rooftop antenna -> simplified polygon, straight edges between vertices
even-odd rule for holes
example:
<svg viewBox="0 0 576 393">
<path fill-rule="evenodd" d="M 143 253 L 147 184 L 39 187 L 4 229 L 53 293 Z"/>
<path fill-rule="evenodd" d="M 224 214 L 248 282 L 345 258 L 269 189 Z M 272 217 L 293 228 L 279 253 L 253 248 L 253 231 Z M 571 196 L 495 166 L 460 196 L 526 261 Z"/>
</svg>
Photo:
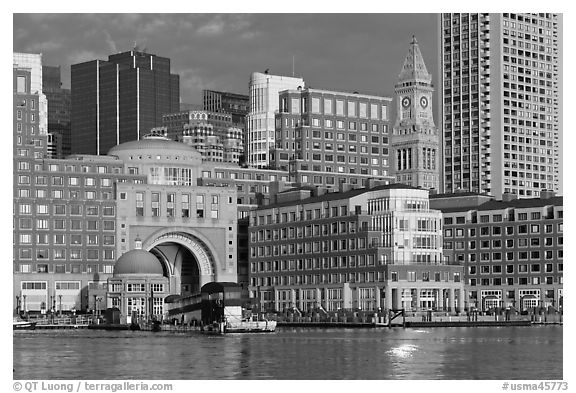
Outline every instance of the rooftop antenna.
<svg viewBox="0 0 576 393">
<path fill-rule="evenodd" d="M 295 73 L 295 58 L 293 54 L 292 59 L 292 77 L 294 77 Z"/>
</svg>

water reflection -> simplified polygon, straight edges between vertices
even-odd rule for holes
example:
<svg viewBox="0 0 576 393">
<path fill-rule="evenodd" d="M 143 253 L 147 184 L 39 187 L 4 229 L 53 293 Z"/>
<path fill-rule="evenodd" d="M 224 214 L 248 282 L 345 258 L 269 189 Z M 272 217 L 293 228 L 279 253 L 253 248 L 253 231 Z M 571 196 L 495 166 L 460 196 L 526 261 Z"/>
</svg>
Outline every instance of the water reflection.
<svg viewBox="0 0 576 393">
<path fill-rule="evenodd" d="M 283 329 L 273 334 L 206 336 L 194 333 L 107 332 L 81 330 L 73 331 L 48 331 L 14 332 L 14 378 L 19 379 L 282 379 L 562 379 L 562 326 L 543 327 L 405 329 Z"/>
</svg>

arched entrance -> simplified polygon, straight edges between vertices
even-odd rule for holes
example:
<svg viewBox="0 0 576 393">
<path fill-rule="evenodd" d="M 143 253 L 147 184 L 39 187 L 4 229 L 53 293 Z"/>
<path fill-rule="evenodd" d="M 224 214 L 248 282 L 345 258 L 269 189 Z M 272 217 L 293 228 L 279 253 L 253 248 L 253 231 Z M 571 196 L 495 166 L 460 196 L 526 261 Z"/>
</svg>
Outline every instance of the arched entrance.
<svg viewBox="0 0 576 393">
<path fill-rule="evenodd" d="M 185 295 L 199 293 L 201 287 L 206 283 L 216 281 L 216 262 L 212 253 L 206 243 L 198 237 L 190 233 L 177 231 L 179 232 L 169 232 L 158 234 L 153 236 L 143 243 L 143 248 L 152 253 L 161 261 L 165 269 L 165 276 L 169 277 L 171 287 L 170 292 L 176 294 Z"/>
</svg>

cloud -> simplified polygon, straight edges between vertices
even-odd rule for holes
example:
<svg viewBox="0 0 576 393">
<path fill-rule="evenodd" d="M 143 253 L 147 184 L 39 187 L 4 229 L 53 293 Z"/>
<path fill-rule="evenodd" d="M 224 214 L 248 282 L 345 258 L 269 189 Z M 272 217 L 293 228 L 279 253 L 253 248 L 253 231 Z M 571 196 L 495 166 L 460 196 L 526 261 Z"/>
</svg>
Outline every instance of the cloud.
<svg viewBox="0 0 576 393">
<path fill-rule="evenodd" d="M 34 53 L 43 53 L 47 52 L 60 50 L 62 48 L 62 44 L 58 42 L 50 41 L 45 41 L 47 42 L 42 42 L 31 44 L 28 48 L 28 50 Z"/>
<path fill-rule="evenodd" d="M 213 36 L 231 33 L 236 33 L 251 27 L 251 16 L 242 14 L 226 14 L 224 15 L 215 15 L 206 21 L 203 25 L 196 29 L 196 33 L 205 36 Z"/>
<path fill-rule="evenodd" d="M 225 25 L 221 17 L 217 16 L 196 30 L 196 33 L 202 35 L 219 35 L 223 33 Z"/>
<path fill-rule="evenodd" d="M 104 34 L 106 38 L 106 42 L 108 45 L 109 49 L 111 52 L 112 53 L 116 53 L 118 52 L 116 44 L 112 38 L 108 31 L 104 30 Z"/>
<path fill-rule="evenodd" d="M 72 64 L 70 65 L 98 59 L 105 59 L 108 57 L 101 53 L 93 51 L 85 50 L 81 50 L 72 52 L 68 55 L 68 59 L 67 63 Z"/>
</svg>

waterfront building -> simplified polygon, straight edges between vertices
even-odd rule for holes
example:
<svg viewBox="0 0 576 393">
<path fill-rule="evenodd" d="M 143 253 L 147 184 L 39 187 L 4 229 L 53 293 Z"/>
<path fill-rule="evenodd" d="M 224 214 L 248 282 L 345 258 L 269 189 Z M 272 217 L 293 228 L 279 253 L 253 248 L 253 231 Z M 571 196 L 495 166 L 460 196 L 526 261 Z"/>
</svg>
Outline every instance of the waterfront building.
<svg viewBox="0 0 576 393">
<path fill-rule="evenodd" d="M 486 311 L 496 308 L 512 307 L 521 311 L 550 306 L 558 310 L 563 307 L 563 198 L 555 196 L 553 192 L 541 191 L 540 198 L 516 199 L 517 195 L 505 194 L 500 201 L 491 196 L 472 193 L 440 194 L 431 196 L 430 206 L 443 212 L 444 244 L 444 255 L 450 260 L 463 264 L 467 307 Z"/>
<path fill-rule="evenodd" d="M 71 65 L 71 84 L 72 106 L 71 118 L 72 128 L 72 153 L 103 155 L 112 147 L 124 142 L 139 139 L 153 128 L 162 125 L 162 115 L 179 111 L 180 96 L 179 76 L 171 73 L 170 59 L 136 50 L 110 55 L 107 60 L 94 60 Z"/>
<path fill-rule="evenodd" d="M 358 179 L 378 178 L 384 180 L 392 180 L 389 171 L 389 108 L 392 98 L 361 94 L 305 88 L 298 88 L 279 92 L 279 110 L 275 118 L 275 144 L 270 150 L 270 160 L 272 168 L 291 171 L 297 182 L 338 187 L 340 181 L 359 184 Z"/>
<path fill-rule="evenodd" d="M 165 268 L 155 255 L 141 249 L 134 249 L 120 256 L 114 267 L 113 275 L 107 281 L 106 308 L 117 308 L 120 312 L 120 323 L 126 323 L 137 322 L 132 319 L 140 317 L 147 321 L 153 319 L 162 320 L 164 313 L 164 300 L 171 292 L 168 280 L 166 276 Z"/>
<path fill-rule="evenodd" d="M 53 158 L 64 158 L 71 154 L 71 122 L 70 118 L 71 104 L 71 94 L 70 89 L 63 89 L 61 81 L 60 66 L 42 66 L 43 80 L 43 91 L 46 96 L 48 104 L 47 111 L 48 120 L 47 124 L 49 137 L 49 146 L 48 157 Z"/>
<path fill-rule="evenodd" d="M 171 286 L 178 293 L 196 293 L 204 283 L 214 281 L 237 281 L 236 237 L 237 233 L 236 190 L 232 187 L 196 186 L 201 173 L 201 158 L 199 153 L 187 145 L 157 136 L 153 136 L 142 140 L 124 143 L 111 149 L 109 154 L 117 157 L 125 163 L 128 173 L 146 175 L 146 184 L 122 183 L 116 185 L 119 233 L 121 242 L 118 252 L 122 254 L 138 246 L 157 255 L 166 267 Z"/>
<path fill-rule="evenodd" d="M 414 36 L 395 87 L 396 99 L 396 120 L 392 137 L 392 155 L 394 162 L 393 166 L 397 184 L 401 183 L 423 188 L 439 190 L 440 144 L 440 137 L 433 118 L 432 104 L 434 88 L 432 82 L 432 77 L 428 72 L 418 44 Z"/>
<path fill-rule="evenodd" d="M 246 118 L 247 135 L 246 147 L 248 152 L 246 160 L 249 166 L 253 167 L 264 168 L 270 166 L 270 150 L 274 148 L 275 144 L 275 113 L 279 108 L 278 93 L 283 90 L 290 89 L 295 89 L 299 86 L 304 87 L 305 81 L 301 78 L 274 75 L 268 74 L 268 70 L 264 73 L 256 72 L 252 73 L 249 84 L 249 111 Z"/>
<path fill-rule="evenodd" d="M 251 211 L 249 229 L 250 293 L 265 309 L 279 311 L 296 308 L 302 311 L 321 309 L 332 311 L 343 309 L 377 310 L 382 309 L 433 310 L 464 311 L 464 298 L 461 266 L 445 260 L 442 251 L 442 216 L 440 211 L 429 208 L 428 190 L 397 184 L 374 186 L 369 188 L 353 189 L 346 192 L 323 193 L 322 189 L 314 191 L 306 187 L 297 188 L 276 194 L 276 202 Z"/>
<path fill-rule="evenodd" d="M 463 191 L 487 193 L 499 198 L 505 193 L 514 194 L 521 198 L 539 197 L 543 190 L 561 191 L 561 144 L 562 122 L 560 89 L 562 76 L 560 56 L 561 42 L 561 14 L 545 13 L 505 13 L 499 14 L 477 13 L 443 13 L 438 16 L 439 42 L 439 78 L 438 101 L 440 105 L 440 125 L 444 150 L 442 169 L 443 192 L 449 193 Z"/>
<path fill-rule="evenodd" d="M 14 289 L 15 308 L 42 314 L 51 310 L 94 310 L 104 306 L 108 279 L 113 275 L 116 259 L 136 247 L 154 253 L 162 264 L 171 294 L 191 293 L 210 281 L 238 281 L 236 245 L 238 226 L 235 187 L 196 186 L 201 173 L 201 156 L 194 149 L 184 144 L 154 135 L 139 141 L 128 142 L 114 147 L 107 156 L 73 155 L 66 159 L 44 159 L 42 153 L 36 156 L 35 152 L 46 150 L 45 144 L 33 143 L 15 147 L 14 198 Z M 15 69 L 15 105 L 21 98 L 16 80 L 22 71 Z M 31 74 L 25 69 L 24 76 Z"/>
</svg>

